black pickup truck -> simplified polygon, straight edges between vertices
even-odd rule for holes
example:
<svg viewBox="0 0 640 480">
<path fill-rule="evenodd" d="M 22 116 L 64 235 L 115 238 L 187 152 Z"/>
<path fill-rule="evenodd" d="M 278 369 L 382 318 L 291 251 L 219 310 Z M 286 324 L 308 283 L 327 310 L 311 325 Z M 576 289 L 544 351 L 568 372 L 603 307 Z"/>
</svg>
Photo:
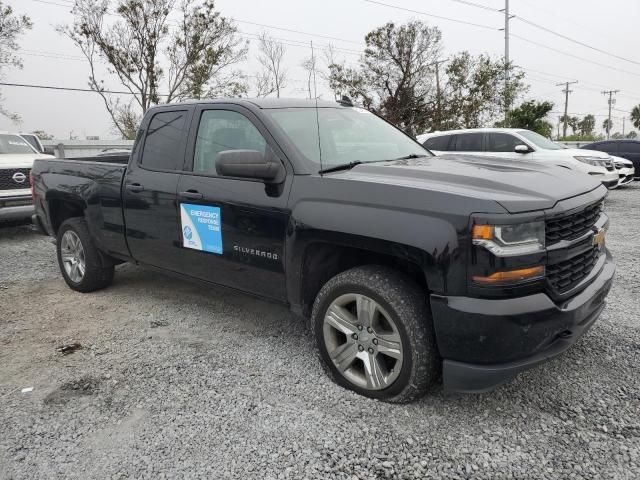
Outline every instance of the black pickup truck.
<svg viewBox="0 0 640 480">
<path fill-rule="evenodd" d="M 36 160 L 32 172 L 37 226 L 56 238 L 60 271 L 70 288 L 85 293 L 108 286 L 112 280 L 116 263 L 131 262 L 189 279 L 230 287 L 287 304 L 295 312 L 309 319 L 323 364 L 334 381 L 363 395 L 395 402 L 408 401 L 422 394 L 442 375 L 446 390 L 470 392 L 485 391 L 513 378 L 516 374 L 563 352 L 580 338 L 601 313 L 616 267 L 604 243 L 608 219 L 602 208 L 607 191 L 595 180 L 560 168 L 497 159 L 464 157 L 441 159 L 376 115 L 343 102 L 233 99 L 157 106 L 146 112 L 130 157 L 75 160 Z"/>
</svg>

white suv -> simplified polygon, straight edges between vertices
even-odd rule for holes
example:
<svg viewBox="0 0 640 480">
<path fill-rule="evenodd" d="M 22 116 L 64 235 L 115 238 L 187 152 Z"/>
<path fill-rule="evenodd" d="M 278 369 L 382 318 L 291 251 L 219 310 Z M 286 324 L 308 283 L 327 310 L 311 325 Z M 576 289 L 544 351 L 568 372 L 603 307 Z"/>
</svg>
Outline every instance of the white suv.
<svg viewBox="0 0 640 480">
<path fill-rule="evenodd" d="M 451 153 L 462 153 L 472 155 L 509 158 L 516 161 L 520 158 L 548 164 L 553 164 L 576 171 L 583 172 L 596 177 L 608 188 L 614 188 L 618 186 L 619 176 L 616 171 L 612 157 L 605 152 L 566 148 L 532 131 L 523 129 L 491 128 L 455 130 L 424 134 L 417 137 L 418 141 L 435 154 L 441 156 Z"/>
<path fill-rule="evenodd" d="M 27 220 L 34 212 L 30 186 L 30 171 L 34 160 L 38 158 L 55 158 L 50 155 L 41 154 L 19 135 L 0 131 L 0 224 L 9 221 Z"/>
</svg>

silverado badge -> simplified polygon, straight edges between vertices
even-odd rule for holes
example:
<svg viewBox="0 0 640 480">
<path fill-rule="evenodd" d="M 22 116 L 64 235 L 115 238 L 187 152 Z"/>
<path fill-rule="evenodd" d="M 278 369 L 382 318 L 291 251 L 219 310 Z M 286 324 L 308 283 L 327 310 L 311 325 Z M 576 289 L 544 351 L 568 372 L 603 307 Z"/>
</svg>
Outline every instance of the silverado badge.
<svg viewBox="0 0 640 480">
<path fill-rule="evenodd" d="M 606 232 L 604 228 L 601 228 L 594 234 L 592 242 L 593 246 L 597 246 L 600 250 L 604 245 L 605 241 Z"/>
</svg>

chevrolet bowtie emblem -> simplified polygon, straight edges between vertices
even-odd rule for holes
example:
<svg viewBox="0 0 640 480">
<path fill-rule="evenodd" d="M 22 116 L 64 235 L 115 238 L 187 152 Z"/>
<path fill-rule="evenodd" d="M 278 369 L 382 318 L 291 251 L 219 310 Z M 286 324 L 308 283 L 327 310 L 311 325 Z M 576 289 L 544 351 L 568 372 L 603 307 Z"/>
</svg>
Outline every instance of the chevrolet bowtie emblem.
<svg viewBox="0 0 640 480">
<path fill-rule="evenodd" d="M 598 232 L 594 234 L 592 242 L 593 246 L 598 246 L 596 247 L 601 248 L 604 246 L 606 233 L 605 229 L 601 228 Z"/>
</svg>

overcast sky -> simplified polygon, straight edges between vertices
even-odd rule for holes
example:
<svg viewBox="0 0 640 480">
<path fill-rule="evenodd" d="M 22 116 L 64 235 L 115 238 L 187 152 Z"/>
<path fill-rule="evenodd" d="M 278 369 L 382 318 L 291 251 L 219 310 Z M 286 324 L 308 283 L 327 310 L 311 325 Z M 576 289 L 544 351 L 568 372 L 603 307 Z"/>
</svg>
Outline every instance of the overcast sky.
<svg viewBox="0 0 640 480">
<path fill-rule="evenodd" d="M 613 114 L 614 131 L 622 131 L 622 117 L 640 102 L 640 50 L 638 46 L 638 26 L 640 22 L 640 3 L 636 0 L 511 0 L 511 12 L 518 17 L 511 21 L 511 60 L 526 70 L 530 91 L 527 97 L 555 102 L 554 112 L 564 109 L 564 96 L 555 84 L 567 80 L 578 80 L 569 99 L 569 113 L 596 115 L 598 129 L 607 114 L 607 101 L 601 90 L 620 89 Z M 386 4 L 487 26 L 493 29 L 458 23 L 360 0 L 217 0 L 216 5 L 223 15 L 235 19 L 239 29 L 251 43 L 249 57 L 240 67 L 252 75 L 257 71 L 255 35 L 265 30 L 272 36 L 290 43 L 313 41 L 319 51 L 329 42 L 343 50 L 342 59 L 355 63 L 366 33 L 388 21 L 402 23 L 414 18 L 439 27 L 443 32 L 444 56 L 466 49 L 475 54 L 488 53 L 497 58 L 504 53 L 503 15 L 454 0 L 380 0 Z M 4 71 L 5 82 L 86 88 L 88 68 L 71 42 L 56 32 L 55 26 L 72 21 L 70 0 L 3 0 L 17 11 L 31 17 L 35 27 L 19 40 L 24 69 Z M 68 138 L 71 132 L 81 138 L 91 134 L 104 138 L 117 138 L 99 95 L 92 93 L 70 92 L 1 86 L 5 108 L 22 116 L 22 125 L 14 125 L 5 118 L 0 118 L 0 129 L 29 131 L 44 130 L 60 138 Z M 290 80 L 285 96 L 306 96 L 306 75 L 300 65 L 311 49 L 302 45 L 287 45 L 286 58 Z M 524 19 L 606 52 L 602 53 L 577 44 L 530 25 Z M 470 0 L 476 4 L 499 9 L 504 7 L 504 0 Z M 121 89 L 116 79 L 105 76 L 107 88 Z M 297 33 L 259 26 L 255 23 L 307 33 Z M 317 92 L 330 97 L 327 87 L 319 84 Z M 565 54 L 530 43 L 530 41 L 559 50 Z M 626 131 L 631 127 L 627 117 Z M 634 61 L 628 62 L 613 55 Z"/>
</svg>

